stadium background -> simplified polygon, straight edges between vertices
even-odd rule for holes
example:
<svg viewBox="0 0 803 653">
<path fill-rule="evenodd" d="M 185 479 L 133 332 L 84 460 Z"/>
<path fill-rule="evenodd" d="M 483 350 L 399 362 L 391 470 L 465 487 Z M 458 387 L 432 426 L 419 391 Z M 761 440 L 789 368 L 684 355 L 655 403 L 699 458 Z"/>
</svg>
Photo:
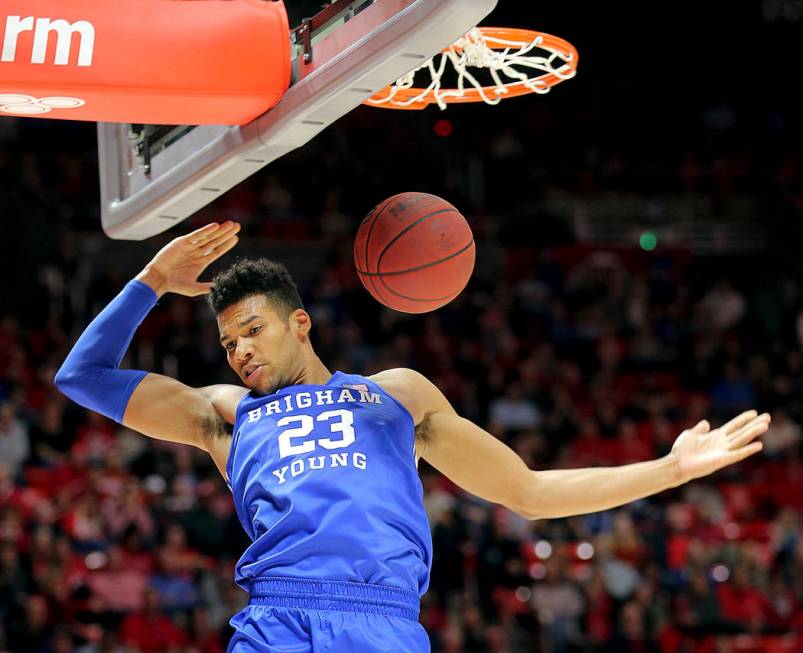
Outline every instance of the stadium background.
<svg viewBox="0 0 803 653">
<path fill-rule="evenodd" d="M 800 438 L 803 419 L 803 219 L 801 108 L 794 80 L 801 52 L 801 2 L 768 0 L 763 2 L 554 7 L 527 10 L 504 1 L 488 22 L 540 28 L 571 40 L 581 52 L 579 76 L 545 96 L 514 100 L 508 104 L 398 113 L 359 108 L 302 149 L 273 164 L 173 233 L 213 220 L 236 218 L 246 225 L 239 253 L 277 256 L 297 275 L 314 324 L 314 345 L 329 368 L 368 373 L 391 366 L 412 366 L 433 378 L 461 412 L 512 445 L 533 468 L 618 464 L 664 454 L 679 431 L 704 416 L 717 421 L 747 406 L 773 412 L 774 421 L 761 456 L 705 480 L 604 514 L 530 523 L 463 494 L 426 466 L 420 469 L 437 553 L 422 616 L 435 652 L 604 651 L 803 651 L 803 503 Z M 0 650 L 41 652 L 222 651 L 228 635 L 226 621 L 246 600 L 230 579 L 245 541 L 223 482 L 201 452 L 144 439 L 69 403 L 51 385 L 54 373 L 81 328 L 153 254 L 165 238 L 137 244 L 107 241 L 99 229 L 94 125 L 2 118 L 0 127 Z M 431 315 L 411 317 L 385 311 L 359 287 L 351 264 L 351 240 L 361 217 L 379 200 L 406 189 L 433 192 L 454 202 L 468 217 L 478 241 L 478 266 L 470 286 L 454 304 Z M 192 385 L 234 380 L 218 347 L 214 320 L 202 302 L 169 296 L 155 309 L 136 337 L 126 364 L 173 375 Z M 295 20 L 314 11 L 314 3 L 287 3 Z"/>
</svg>

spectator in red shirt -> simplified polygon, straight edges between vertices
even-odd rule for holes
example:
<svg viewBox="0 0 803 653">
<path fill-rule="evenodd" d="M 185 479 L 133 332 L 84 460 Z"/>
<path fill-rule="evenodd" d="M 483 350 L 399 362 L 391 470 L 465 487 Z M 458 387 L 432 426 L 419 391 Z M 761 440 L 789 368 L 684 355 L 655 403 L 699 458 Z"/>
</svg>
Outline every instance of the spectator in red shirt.
<svg viewBox="0 0 803 653">
<path fill-rule="evenodd" d="M 70 537 L 77 551 L 90 552 L 97 549 L 106 549 L 107 529 L 101 510 L 101 504 L 96 494 L 92 492 L 87 492 L 76 499 L 71 508 L 66 512 L 61 520 L 62 530 Z"/>
<path fill-rule="evenodd" d="M 189 643 L 186 634 L 167 617 L 160 613 L 160 609 L 157 592 L 149 588 L 143 592 L 143 607 L 142 611 L 127 616 L 122 622 L 120 627 L 121 639 L 124 645 L 131 646 L 136 653 L 177 653 Z"/>
<path fill-rule="evenodd" d="M 72 446 L 70 453 L 73 462 L 83 466 L 93 463 L 102 463 L 105 457 L 105 452 L 116 444 L 113 422 L 94 412 L 88 411 L 84 422 L 77 430 L 76 440 Z"/>
<path fill-rule="evenodd" d="M 115 538 L 122 539 L 126 530 L 132 527 L 136 528 L 143 538 L 148 539 L 154 536 L 156 529 L 155 523 L 146 501 L 141 487 L 136 479 L 129 479 L 124 484 L 121 492 L 108 498 L 102 505 L 102 511 L 110 534 Z"/>
<path fill-rule="evenodd" d="M 142 607 L 142 600 L 147 583 L 147 575 L 140 570 L 126 566 L 123 553 L 119 547 L 113 545 L 107 550 L 108 562 L 104 568 L 93 571 L 88 578 L 88 586 L 95 597 L 101 600 L 106 609 L 113 612 L 122 613 L 136 610 Z"/>
<path fill-rule="evenodd" d="M 771 614 L 770 605 L 765 595 L 751 583 L 749 576 L 749 570 L 746 565 L 740 565 L 734 569 L 731 581 L 721 584 L 718 593 L 724 615 L 728 620 L 742 625 L 745 629 L 756 633 L 764 631 L 767 627 Z"/>
<path fill-rule="evenodd" d="M 629 513 L 621 511 L 614 516 L 612 539 L 613 553 L 616 558 L 635 567 L 642 565 L 647 559 L 647 549 Z"/>
<path fill-rule="evenodd" d="M 194 648 L 200 653 L 224 653 L 224 648 L 221 641 L 220 632 L 214 629 L 210 623 L 207 609 L 201 606 L 197 606 L 192 613 L 192 631 Z"/>
<path fill-rule="evenodd" d="M 619 428 L 619 434 L 617 438 L 615 451 L 617 455 L 617 463 L 622 464 L 627 464 L 644 460 L 648 460 L 652 454 L 652 444 L 640 435 L 635 423 L 631 420 L 626 419 L 621 421 Z"/>
<path fill-rule="evenodd" d="M 586 630 L 589 634 L 592 642 L 599 647 L 608 641 L 612 634 L 612 617 L 614 605 L 612 600 L 606 589 L 602 576 L 597 571 L 591 579 L 585 588 L 588 607 L 586 614 Z"/>
</svg>

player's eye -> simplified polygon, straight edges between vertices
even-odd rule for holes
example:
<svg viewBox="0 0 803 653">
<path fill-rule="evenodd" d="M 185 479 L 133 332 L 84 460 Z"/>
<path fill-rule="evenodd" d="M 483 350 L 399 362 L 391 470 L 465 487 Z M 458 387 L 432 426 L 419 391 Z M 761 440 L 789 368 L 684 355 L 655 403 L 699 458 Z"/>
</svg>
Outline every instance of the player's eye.
<svg viewBox="0 0 803 653">
<path fill-rule="evenodd" d="M 233 351 L 235 348 L 235 344 L 233 341 L 226 344 L 225 347 L 227 351 Z"/>
<path fill-rule="evenodd" d="M 250 335 L 254 335 L 260 332 L 262 328 L 261 324 L 256 326 L 252 327 L 250 330 Z"/>
</svg>

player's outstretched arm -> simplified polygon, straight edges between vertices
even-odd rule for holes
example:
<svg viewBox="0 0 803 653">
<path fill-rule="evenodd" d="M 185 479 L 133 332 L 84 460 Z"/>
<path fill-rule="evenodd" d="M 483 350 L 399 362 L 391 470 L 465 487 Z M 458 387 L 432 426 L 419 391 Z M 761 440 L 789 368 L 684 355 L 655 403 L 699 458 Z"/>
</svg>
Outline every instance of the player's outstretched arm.
<svg viewBox="0 0 803 653">
<path fill-rule="evenodd" d="M 223 422 L 233 413 L 236 403 L 246 390 L 237 387 L 236 392 L 220 386 L 207 389 L 194 389 L 168 377 L 137 370 L 120 370 L 119 365 L 137 328 L 160 297 L 169 291 L 193 297 L 210 291 L 211 284 L 199 282 L 198 277 L 208 265 L 236 245 L 239 226 L 235 223 L 210 224 L 186 236 L 176 238 L 163 248 L 146 267 L 92 322 L 78 340 L 56 376 L 55 382 L 59 389 L 76 402 L 144 434 L 155 438 L 194 445 L 209 451 L 218 462 L 214 450 L 220 446 L 215 436 L 225 434 Z"/>
<path fill-rule="evenodd" d="M 617 467 L 538 471 L 530 470 L 516 453 L 489 433 L 457 414 L 439 390 L 423 376 L 410 370 L 389 370 L 373 377 L 376 381 L 408 407 L 416 423 L 417 451 L 422 457 L 462 488 L 487 500 L 499 503 L 530 519 L 554 518 L 589 513 L 614 508 L 706 475 L 758 452 L 762 446 L 756 439 L 768 429 L 770 415 L 747 411 L 713 431 L 705 420 L 679 435 L 670 454 L 660 459 Z"/>
</svg>

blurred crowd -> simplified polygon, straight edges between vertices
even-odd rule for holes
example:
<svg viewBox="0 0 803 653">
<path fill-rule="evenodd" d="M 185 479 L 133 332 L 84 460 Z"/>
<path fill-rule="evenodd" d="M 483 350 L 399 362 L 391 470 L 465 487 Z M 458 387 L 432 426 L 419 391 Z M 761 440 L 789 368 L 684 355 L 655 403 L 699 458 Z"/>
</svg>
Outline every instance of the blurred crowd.
<svg viewBox="0 0 803 653">
<path fill-rule="evenodd" d="M 314 322 L 313 345 L 330 369 L 366 374 L 394 366 L 414 367 L 434 380 L 461 413 L 512 446 L 533 469 L 625 464 L 664 455 L 680 432 L 705 417 L 716 425 L 747 407 L 770 411 L 774 418 L 761 455 L 713 476 L 610 512 L 534 523 L 466 495 L 423 463 L 420 470 L 435 546 L 432 580 L 420 614 L 435 653 L 603 652 L 784 653 L 803 650 L 803 277 L 799 250 L 803 237 L 803 143 L 795 107 L 770 90 L 762 110 L 712 92 L 692 108 L 667 84 L 639 94 L 623 79 L 614 105 L 610 86 L 591 80 L 550 96 L 548 103 L 512 103 L 492 125 L 483 106 L 449 114 L 451 138 L 431 131 L 440 114 L 393 115 L 360 109 L 312 142 L 239 186 L 182 228 L 233 217 L 245 223 L 241 253 L 287 256 Z M 100 237 L 94 126 L 1 119 L 0 129 L 0 353 L 0 651 L 43 653 L 223 652 L 231 632 L 227 621 L 248 599 L 232 582 L 234 564 L 247 543 L 224 482 L 205 453 L 148 439 L 68 402 L 51 384 L 55 372 L 81 329 L 155 251 L 158 242 L 115 244 Z M 478 242 L 478 269 L 467 290 L 448 307 L 428 315 L 408 316 L 384 310 L 358 284 L 351 259 L 351 239 L 362 216 L 379 200 L 406 189 L 433 192 L 453 201 L 468 217 Z M 691 248 L 663 246 L 646 253 L 630 242 L 590 245 L 572 222 L 534 200 L 623 205 L 633 196 L 648 197 L 658 209 L 644 221 L 652 229 L 677 217 L 666 207 L 686 201 L 702 229 L 750 220 L 766 236 L 767 250 L 758 254 L 701 256 Z M 226 366 L 213 317 L 202 301 L 166 296 L 140 328 L 124 365 L 165 373 L 194 386 L 236 381 Z M 672 104 L 674 114 L 661 125 L 654 124 L 655 108 Z"/>
<path fill-rule="evenodd" d="M 608 513 L 533 523 L 466 495 L 422 463 L 421 475 L 436 548 L 432 580 L 421 614 L 436 653 L 546 651 L 795 651 L 803 647 L 803 467 L 800 444 L 803 419 L 803 360 L 800 327 L 801 285 L 789 279 L 773 294 L 759 282 L 736 284 L 743 277 L 676 251 L 645 252 L 575 245 L 537 250 L 502 249 L 503 277 L 490 281 L 479 274 L 460 298 L 436 314 L 408 316 L 381 309 L 357 284 L 346 249 L 333 246 L 326 265 L 301 289 L 314 323 L 314 346 L 330 368 L 367 374 L 389 367 L 410 366 L 432 377 L 459 411 L 511 445 L 533 469 L 624 464 L 665 454 L 680 431 L 705 417 L 717 423 L 750 406 L 771 411 L 774 419 L 761 456 L 709 478 Z M 247 599 L 232 581 L 233 565 L 246 544 L 226 487 L 206 455 L 191 448 L 149 440 L 70 403 L 53 388 L 52 377 L 78 329 L 120 288 L 120 271 L 82 262 L 76 249 L 66 247 L 48 266 L 38 299 L 46 306 L 38 326 L 5 314 L 0 325 L 0 650 L 46 653 L 141 651 L 224 651 L 230 631 L 226 621 Z M 231 380 L 217 342 L 214 318 L 203 302 L 168 296 L 150 314 L 130 349 L 126 365 L 172 374 L 194 386 Z"/>
</svg>

